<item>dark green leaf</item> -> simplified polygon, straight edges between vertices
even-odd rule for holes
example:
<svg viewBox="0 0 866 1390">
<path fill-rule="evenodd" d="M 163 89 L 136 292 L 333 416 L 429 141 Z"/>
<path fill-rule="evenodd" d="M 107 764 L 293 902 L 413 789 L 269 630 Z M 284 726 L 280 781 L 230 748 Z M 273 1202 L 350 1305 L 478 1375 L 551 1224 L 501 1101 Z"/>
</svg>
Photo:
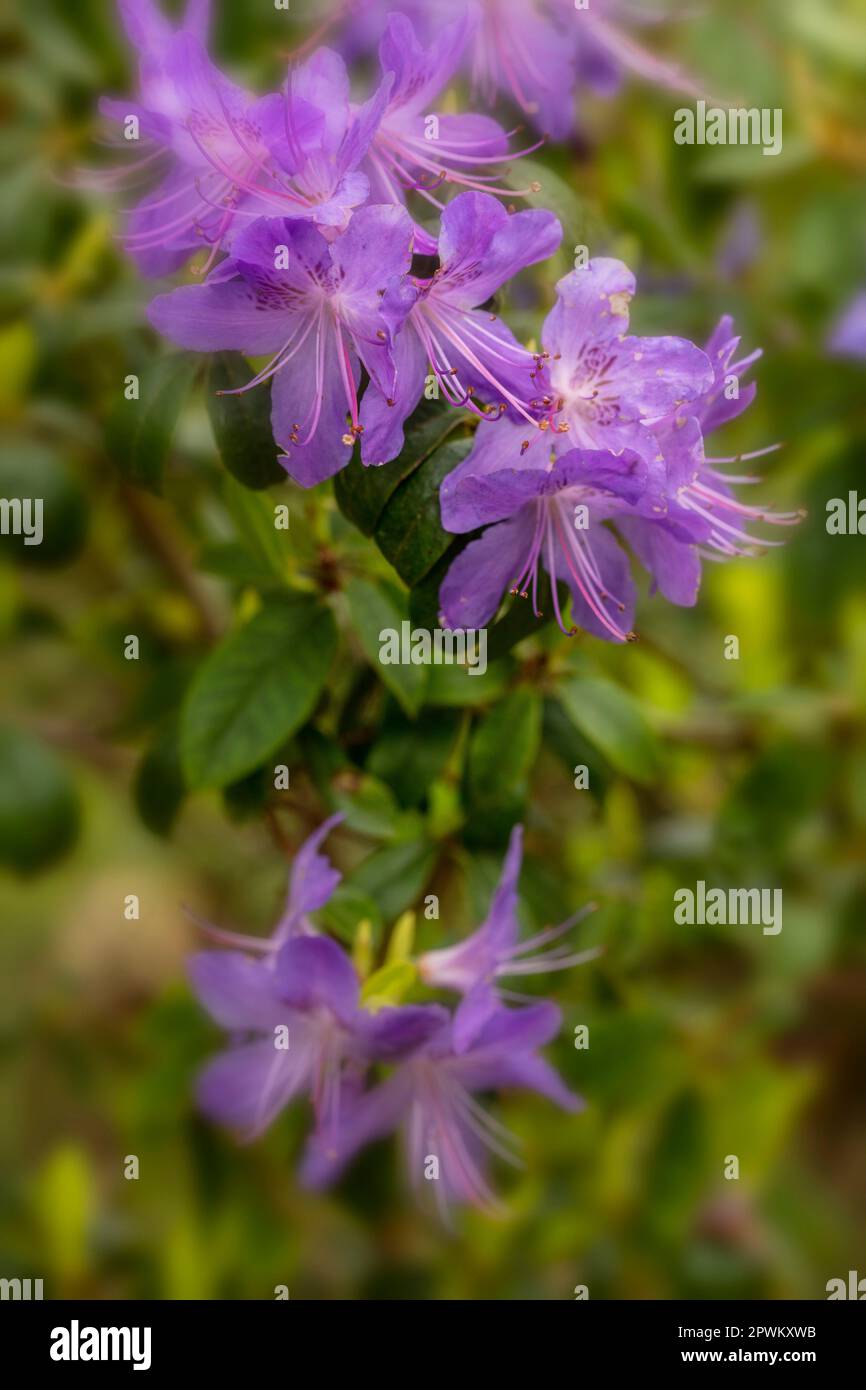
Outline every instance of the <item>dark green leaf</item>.
<svg viewBox="0 0 866 1390">
<path fill-rule="evenodd" d="M 349 465 L 334 478 L 335 497 L 343 514 L 366 535 L 372 535 L 387 503 L 397 488 L 462 422 L 458 412 L 437 402 L 422 402 L 407 425 L 404 448 L 397 458 L 380 467 L 362 465 L 357 449 Z"/>
<path fill-rule="evenodd" d="M 472 440 L 460 439 L 443 444 L 397 489 L 383 513 L 375 532 L 376 543 L 407 585 L 412 586 L 418 583 L 453 544 L 454 537 L 442 527 L 440 519 L 439 489 L 443 480 L 470 451 Z"/>
<path fill-rule="evenodd" d="M 182 761 L 189 785 L 196 788 L 224 786 L 256 768 L 310 716 L 324 685 L 336 646 L 336 631 L 330 611 L 308 598 L 272 600 L 245 626 L 229 636 L 209 655 L 190 688 L 183 708 L 181 734 Z"/>
<path fill-rule="evenodd" d="M 513 691 L 481 718 L 472 733 L 467 764 L 467 791 L 471 817 L 477 817 L 484 832 L 483 839 L 498 838 L 498 814 L 504 811 L 507 819 L 526 797 L 529 774 L 537 756 L 541 729 L 541 696 L 526 686 Z"/>
<path fill-rule="evenodd" d="M 601 751 L 615 769 L 641 782 L 651 782 L 656 775 L 660 764 L 660 752 L 656 738 L 634 698 L 615 684 L 600 677 L 573 676 L 560 685 L 557 694 L 567 715 L 578 731 Z"/>
<path fill-rule="evenodd" d="M 237 353 L 221 352 L 212 357 L 207 380 L 207 406 L 221 459 L 230 473 L 247 488 L 260 489 L 286 480 L 286 472 L 277 460 L 278 448 L 274 441 L 270 415 L 270 391 L 264 387 L 256 387 L 237 395 L 218 394 L 244 386 L 254 374 L 242 356 Z"/>
<path fill-rule="evenodd" d="M 11 505 L 17 500 L 24 504 L 25 498 L 31 505 L 29 517 L 22 511 L 22 520 L 28 520 L 32 539 L 11 531 L 2 535 L 2 554 L 9 550 L 19 562 L 45 568 L 68 563 L 79 552 L 84 540 L 87 524 L 87 506 L 82 486 L 65 463 L 50 450 L 27 439 L 15 439 L 10 436 L 0 450 L 0 496 Z M 37 501 L 41 502 L 41 540 L 35 527 L 40 518 L 31 506 Z"/>
<path fill-rule="evenodd" d="M 174 722 L 153 743 L 143 756 L 135 775 L 133 794 L 136 806 L 143 822 L 154 834 L 168 836 L 174 824 L 186 793 L 186 787 L 181 766 L 177 728 Z"/>
<path fill-rule="evenodd" d="M 286 575 L 288 542 L 287 531 L 276 529 L 274 505 L 269 498 L 257 494 L 238 483 L 231 476 L 225 476 L 223 483 L 223 496 L 238 531 L 239 538 L 261 575 L 272 575 L 284 580 Z"/>
<path fill-rule="evenodd" d="M 70 775 L 49 747 L 25 732 L 7 726 L 0 729 L 0 862 L 20 873 L 34 872 L 50 865 L 68 850 L 76 838 L 80 816 L 78 796 Z"/>
<path fill-rule="evenodd" d="M 384 921 L 391 921 L 419 898 L 432 872 L 437 854 L 436 848 L 423 842 L 410 842 L 387 846 L 375 852 L 354 871 L 350 881 L 353 888 L 366 894 L 378 904 Z"/>
</svg>

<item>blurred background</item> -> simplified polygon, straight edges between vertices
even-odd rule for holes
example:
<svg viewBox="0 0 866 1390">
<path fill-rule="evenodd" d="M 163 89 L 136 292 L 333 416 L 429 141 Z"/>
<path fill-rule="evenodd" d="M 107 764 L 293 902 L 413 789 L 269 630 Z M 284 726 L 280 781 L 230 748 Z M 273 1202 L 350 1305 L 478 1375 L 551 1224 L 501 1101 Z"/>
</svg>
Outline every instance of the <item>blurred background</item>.
<svg viewBox="0 0 866 1390">
<path fill-rule="evenodd" d="M 395 571 L 337 510 L 330 487 L 305 495 L 288 482 L 253 493 L 227 473 L 216 451 L 201 379 L 176 402 L 177 428 L 130 439 L 116 421 L 124 374 L 146 372 L 165 355 L 143 318 L 151 294 L 120 252 L 111 202 L 76 187 L 75 169 L 100 162 L 97 96 L 131 91 L 134 67 L 105 0 L 6 7 L 0 25 L 3 85 L 0 372 L 0 495 L 45 497 L 44 545 L 0 539 L 0 953 L 0 1275 L 44 1278 L 46 1298 L 269 1298 L 284 1283 L 292 1298 L 567 1299 L 583 1283 L 593 1298 L 824 1298 L 828 1279 L 866 1270 L 866 727 L 866 537 L 827 534 L 826 502 L 866 488 L 866 359 L 829 348 L 838 322 L 866 285 L 866 14 L 862 3 L 713 0 L 641 36 L 733 103 L 784 109 L 784 153 L 673 145 L 673 112 L 684 100 L 633 81 L 611 102 L 582 97 L 580 135 L 532 155 L 546 205 L 564 220 L 566 251 L 510 288 L 502 309 L 520 336 L 535 337 L 575 244 L 624 258 L 638 274 L 633 331 L 680 333 L 703 343 L 722 312 L 733 313 L 746 348 L 763 347 L 757 402 L 713 444 L 719 454 L 783 445 L 761 462 L 760 500 L 809 512 L 782 550 L 706 570 L 699 606 L 681 611 L 647 596 L 639 609 L 640 642 L 622 648 L 545 629 L 498 659 L 471 692 L 438 678 L 415 705 L 383 686 L 351 618 L 351 582 L 361 576 L 404 603 Z M 568 1117 L 537 1097 L 505 1096 L 493 1110 L 524 1142 L 525 1169 L 496 1171 L 507 1215 L 459 1214 L 450 1233 L 411 1202 L 393 1142 L 368 1150 L 337 1191 L 311 1198 L 293 1177 L 309 1116 L 298 1105 L 253 1146 L 241 1149 L 194 1114 L 195 1071 L 220 1041 L 185 985 L 184 959 L 199 941 L 183 907 L 237 929 L 264 932 L 278 915 L 291 853 L 335 805 L 349 817 L 328 844 L 346 879 L 323 924 L 351 944 L 363 919 L 378 942 L 400 914 L 437 892 L 441 920 L 418 923 L 422 945 L 454 940 L 484 913 L 512 821 L 528 826 L 522 898 L 527 929 L 559 921 L 590 899 L 600 908 L 580 929 L 580 942 L 605 946 L 599 961 L 540 983 L 565 1011 L 555 1062 L 588 1108 Z M 215 791 L 186 789 L 177 753 L 178 707 L 206 651 L 278 581 L 326 592 L 340 628 L 340 656 L 312 716 L 283 749 L 292 787 L 270 795 L 262 771 Z M 306 35 L 303 8 L 217 2 L 214 54 L 244 84 L 265 91 L 282 80 L 286 51 Z M 756 927 L 675 926 L 672 893 L 696 883 L 782 888 L 785 927 L 773 938 Z M 291 538 L 275 558 L 261 536 L 275 500 L 290 503 Z M 165 464 L 160 496 L 147 472 L 156 457 Z M 140 636 L 140 660 L 123 658 L 128 633 Z M 124 1157 L 139 1157 L 140 1180 L 124 1180 Z M 723 659 L 727 635 L 739 636 L 740 660 Z M 124 918 L 127 895 L 140 895 L 140 920 Z M 724 1180 L 726 1155 L 739 1157 L 740 1180 Z M 589 767 L 589 790 L 574 788 L 575 766 Z M 577 1025 L 589 1025 L 589 1049 L 573 1047 Z"/>
</svg>

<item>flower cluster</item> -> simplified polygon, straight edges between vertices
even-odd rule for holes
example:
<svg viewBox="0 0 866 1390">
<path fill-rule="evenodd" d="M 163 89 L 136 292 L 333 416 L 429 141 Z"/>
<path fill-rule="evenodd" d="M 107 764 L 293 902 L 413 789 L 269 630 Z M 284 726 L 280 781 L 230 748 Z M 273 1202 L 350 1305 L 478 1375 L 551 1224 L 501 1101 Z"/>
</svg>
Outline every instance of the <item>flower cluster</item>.
<svg viewBox="0 0 866 1390">
<path fill-rule="evenodd" d="M 573 1111 L 581 1104 L 538 1051 L 560 1031 L 559 1008 L 547 1001 L 507 1007 L 497 988 L 501 978 L 567 968 L 592 958 L 594 951 L 575 954 L 558 942 L 586 913 L 524 941 L 518 940 L 517 885 L 522 859 L 522 828 L 513 829 L 502 875 L 483 925 L 455 946 L 424 952 L 414 963 L 417 979 L 429 990 L 449 991 L 460 997 L 454 1011 L 436 1002 L 364 1007 L 360 980 L 351 959 L 337 942 L 316 930 L 309 916 L 328 902 L 341 877 L 319 848 L 341 815 L 325 821 L 300 849 L 293 864 L 285 910 L 269 938 L 248 937 L 207 926 L 207 932 L 228 949 L 199 953 L 191 962 L 191 982 L 205 1009 L 231 1036 L 231 1045 L 206 1066 L 199 1083 L 199 1101 L 206 1114 L 250 1140 L 263 1132 L 293 1099 L 309 1096 L 315 1121 L 300 1171 L 307 1186 L 320 1187 L 334 1181 L 363 1146 L 399 1128 L 405 1135 L 410 1182 L 430 1179 L 443 1212 L 450 1201 L 496 1206 L 485 1172 L 485 1149 L 514 1162 L 512 1136 L 474 1099 L 475 1093 L 517 1088 L 530 1089 Z M 388 1074 L 371 1085 L 373 1070 Z"/>
<path fill-rule="evenodd" d="M 344 59 L 324 46 L 292 68 L 281 92 L 254 98 L 216 69 L 206 52 L 207 1 L 190 0 L 180 26 L 171 26 L 151 0 L 118 0 L 127 30 L 141 57 L 138 101 L 103 103 L 107 115 L 136 122 L 147 149 L 139 165 L 163 179 L 128 216 L 124 241 L 145 274 L 180 268 L 203 242 L 208 249 L 201 280 L 156 297 L 149 318 L 163 335 L 191 351 L 235 350 L 267 359 L 241 391 L 271 383 L 271 420 L 282 463 L 297 484 L 312 487 L 346 467 L 357 444 L 364 465 L 384 465 L 401 453 L 405 425 L 428 386 L 477 425 L 472 451 L 441 487 L 442 525 L 456 535 L 480 531 L 455 559 L 440 589 L 441 620 L 449 626 L 484 626 L 508 591 L 529 598 L 540 615 L 539 568 L 546 570 L 554 615 L 564 633 L 586 630 L 613 642 L 631 638 L 636 593 L 624 541 L 665 599 L 687 605 L 696 602 L 702 558 L 750 553 L 759 544 L 745 528 L 755 520 L 791 524 L 799 518 L 740 503 L 722 463 L 705 452 L 707 436 L 750 403 L 755 387 L 738 385 L 758 354 L 738 358 L 738 339 L 726 317 L 703 350 L 679 337 L 635 337 L 628 332 L 634 276 L 619 260 L 595 259 L 561 279 L 536 352 L 521 344 L 488 303 L 516 273 L 556 252 L 563 231 L 547 210 L 504 207 L 492 168 L 508 154 L 510 135 L 487 115 L 429 113 L 471 49 L 477 89 L 491 96 L 506 81 L 521 106 L 544 111 L 546 127 L 560 131 L 566 119 L 557 104 L 570 89 L 559 66 L 610 82 L 612 58 L 634 53 L 613 23 L 620 0 L 565 14 L 556 1 L 502 0 L 468 7 L 443 5 L 419 38 L 409 16 L 351 4 L 339 10 L 355 48 L 380 32 L 378 85 L 364 103 L 353 102 Z M 438 228 L 419 225 L 407 203 L 437 211 Z M 446 183 L 463 188 L 449 203 L 435 196 Z M 571 591 L 570 620 L 562 612 L 560 581 Z M 423 26 L 422 6 L 408 9 Z"/>
<path fill-rule="evenodd" d="M 627 71 L 658 85 L 689 95 L 700 96 L 702 91 L 678 67 L 646 50 L 629 32 L 631 25 L 650 24 L 662 17 L 636 0 L 515 0 L 440 0 L 433 6 L 425 0 L 402 0 L 401 8 L 413 19 L 425 39 L 433 39 L 443 20 L 469 12 L 473 18 L 462 53 L 462 67 L 470 77 L 474 95 L 491 106 L 499 97 L 506 99 L 543 133 L 560 140 L 574 130 L 577 100 L 584 89 L 604 98 L 616 94 Z M 332 24 L 339 25 L 350 52 L 366 52 L 377 43 L 392 4 L 387 0 L 337 0 L 332 11 Z"/>
</svg>

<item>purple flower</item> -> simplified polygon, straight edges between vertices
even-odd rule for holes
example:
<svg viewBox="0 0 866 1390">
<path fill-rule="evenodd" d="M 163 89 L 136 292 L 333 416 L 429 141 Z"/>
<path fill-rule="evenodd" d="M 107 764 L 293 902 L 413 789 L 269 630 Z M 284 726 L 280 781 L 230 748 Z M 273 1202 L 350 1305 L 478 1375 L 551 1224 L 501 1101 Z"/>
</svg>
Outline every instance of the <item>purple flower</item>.
<svg viewBox="0 0 866 1390">
<path fill-rule="evenodd" d="M 326 905 L 341 880 L 342 875 L 320 851 L 320 847 L 333 829 L 344 820 L 344 814 L 339 812 L 326 819 L 303 843 L 295 856 L 289 876 L 288 890 L 284 909 L 270 936 L 265 938 L 232 932 L 201 921 L 199 925 L 213 939 L 222 944 L 272 955 L 288 940 L 299 935 L 316 935 L 316 930 L 308 916 Z"/>
<path fill-rule="evenodd" d="M 470 936 L 453 946 L 426 951 L 418 960 L 419 976 L 430 986 L 454 989 L 465 996 L 476 990 L 478 999 L 499 978 L 534 974 L 569 968 L 596 957 L 598 950 L 574 954 L 565 946 L 531 955 L 567 933 L 592 909 L 592 905 L 559 926 L 545 929 L 533 938 L 522 942 L 518 941 L 517 886 L 522 860 L 522 826 L 516 825 L 512 831 L 501 877 L 485 920 Z"/>
<path fill-rule="evenodd" d="M 429 1177 L 441 1213 L 445 1216 L 448 1202 L 470 1203 L 490 1208 L 498 1205 L 486 1178 L 486 1152 L 491 1152 L 516 1165 L 514 1138 L 475 1101 L 474 1092 L 516 1088 L 533 1090 L 573 1112 L 583 1103 L 569 1091 L 553 1068 L 536 1050 L 554 1038 L 562 1023 L 559 1009 L 549 1001 L 514 1011 L 470 996 L 459 1005 L 453 1021 L 444 1021 L 381 1085 L 349 1102 L 326 1142 L 316 1135 L 309 1144 L 302 1171 L 304 1182 L 315 1188 L 334 1181 L 362 1147 L 399 1127 L 403 1129 L 410 1182 L 416 1190 Z"/>
<path fill-rule="evenodd" d="M 724 465 L 751 461 L 775 451 L 777 445 L 737 456 L 707 457 L 706 444 L 709 435 L 748 409 L 758 389 L 754 382 L 741 387 L 740 379 L 762 355 L 760 348 L 738 358 L 740 338 L 734 331 L 733 320 L 727 315 L 721 318 L 704 349 L 713 366 L 713 383 L 700 398 L 652 426 L 666 462 L 668 496 L 682 521 L 688 516 L 706 528 L 697 548 L 686 541 L 666 538 L 664 553 L 651 547 L 658 537 L 630 521 L 620 527 L 639 559 L 654 574 L 660 590 L 675 603 L 694 602 L 700 580 L 700 555 L 715 559 L 755 554 L 783 542 L 754 537 L 743 528 L 756 522 L 787 526 L 798 524 L 803 512 L 779 512 L 739 501 L 732 485 L 758 483 L 760 479 L 751 475 L 734 476 L 720 471 Z M 684 588 L 690 598 L 681 597 L 684 575 L 689 574 Z"/>
<path fill-rule="evenodd" d="M 482 626 L 495 614 L 505 590 L 531 597 L 539 615 L 539 566 L 547 570 L 553 607 L 560 629 L 571 634 L 560 609 L 556 580 L 565 580 L 570 588 L 574 623 L 608 640 L 624 641 L 632 637 L 635 592 L 628 559 L 606 523 L 637 519 L 664 553 L 668 537 L 689 542 L 704 537 L 708 528 L 669 499 L 663 450 L 651 426 L 709 390 L 715 376 L 707 356 L 687 340 L 671 337 L 641 338 L 628 335 L 628 305 L 635 288 L 634 277 L 620 261 L 601 259 L 563 278 L 557 286 L 558 301 L 545 322 L 535 384 L 540 405 L 535 418 L 522 422 L 513 415 L 479 424 L 471 454 L 444 480 L 439 496 L 444 528 L 461 534 L 491 523 L 501 523 L 465 548 L 451 566 L 439 593 L 442 613 L 449 625 Z"/>
<path fill-rule="evenodd" d="M 604 522 L 632 511 L 647 494 L 647 468 L 643 460 L 630 449 L 617 456 L 605 452 L 574 449 L 558 457 L 551 455 L 550 469 L 516 464 L 478 475 L 464 471 L 467 459 L 445 482 L 462 475 L 446 495 L 444 485 L 440 493 L 443 526 L 459 533 L 490 523 L 481 538 L 470 542 L 452 563 L 439 591 L 443 624 L 450 627 L 483 626 L 495 615 L 505 591 L 531 598 L 535 613 L 540 617 L 539 571 L 542 566 L 549 576 L 551 601 L 560 630 L 571 636 L 581 627 L 608 640 L 624 641 L 633 638 L 635 591 L 626 555 Z M 557 580 L 568 582 L 575 626 L 567 627 L 557 595 Z"/>
<path fill-rule="evenodd" d="M 514 1161 L 507 1132 L 477 1104 L 473 1092 L 516 1087 L 532 1089 L 572 1111 L 582 1104 L 536 1050 L 552 1039 L 561 1024 L 559 1009 L 547 1002 L 516 1010 L 506 1009 L 493 988 L 498 976 L 565 968 L 596 953 L 573 956 L 564 947 L 525 960 L 526 952 L 560 937 L 573 923 L 542 932 L 532 941 L 517 945 L 517 883 L 521 859 L 522 828 L 514 828 L 502 876 L 485 923 L 458 947 L 425 953 L 417 963 L 418 977 L 426 986 L 452 988 L 465 995 L 453 1015 L 438 1004 L 403 1004 L 374 1011 L 362 1009 L 358 976 L 346 952 L 334 941 L 317 933 L 307 916 L 327 902 L 340 877 L 320 851 L 322 840 L 342 816 L 332 816 L 304 843 L 293 864 L 286 907 L 273 933 L 266 940 L 206 927 L 216 940 L 242 950 L 200 952 L 189 964 L 193 990 L 212 1018 L 230 1034 L 230 1046 L 207 1064 L 198 1083 L 198 1100 L 205 1114 L 249 1140 L 262 1133 L 292 1099 L 310 1096 L 316 1121 L 304 1161 L 303 1178 L 316 1187 L 334 1180 L 359 1149 L 405 1121 L 412 1180 L 435 1176 L 437 1196 L 443 1211 L 449 1200 L 494 1205 L 484 1172 L 485 1148 Z M 393 1068 L 381 1085 L 365 1089 L 373 1065 Z"/>
<path fill-rule="evenodd" d="M 249 355 L 272 354 L 271 360 L 242 390 L 273 378 L 271 415 L 275 438 L 284 451 L 283 464 L 294 479 L 307 488 L 334 474 L 348 463 L 354 441 L 362 433 L 357 396 L 361 362 L 384 397 L 395 391 L 392 322 L 383 311 L 383 280 L 387 274 L 409 269 L 413 226 L 405 209 L 395 206 L 369 206 L 356 213 L 345 232 L 331 242 L 307 222 L 276 218 L 260 219 L 236 236 L 231 260 L 218 268 L 205 285 L 183 287 L 157 298 L 150 307 L 150 319 L 161 332 L 184 347 L 200 351 L 236 349 Z"/>
<path fill-rule="evenodd" d="M 508 157 L 508 137 L 501 127 L 488 116 L 435 114 L 434 100 L 450 81 L 460 61 L 475 20 L 474 12 L 466 9 L 455 22 L 440 29 L 429 44 L 421 45 L 409 19 L 400 13 L 389 15 L 379 52 L 382 73 L 393 77 L 388 103 L 373 139 L 365 166 L 375 194 L 385 201 L 404 202 L 407 192 L 414 191 L 441 213 L 444 205 L 432 192 L 439 184 L 448 183 L 516 198 L 521 191 L 493 186 L 495 177 L 484 170 Z M 419 228 L 415 250 L 435 253 L 436 243 Z"/>
<path fill-rule="evenodd" d="M 422 396 L 429 364 L 448 402 L 484 413 L 471 399 L 477 392 L 504 410 L 507 403 L 534 425 L 532 395 L 536 361 L 495 315 L 477 310 L 504 282 L 523 268 L 553 254 L 563 234 L 555 216 L 540 209 L 509 214 L 492 195 L 468 191 L 457 196 L 443 211 L 438 246 L 440 266 L 431 279 L 391 279 L 381 307 L 395 334 L 396 383 L 393 391 L 383 391 L 376 381 L 366 393 L 361 410 L 365 463 L 380 463 L 395 457 L 402 446 L 403 424 Z"/>
<path fill-rule="evenodd" d="M 656 19 L 627 0 L 596 0 L 579 10 L 572 0 L 476 0 L 466 57 L 474 94 L 492 106 L 500 96 L 512 102 L 541 132 L 561 140 L 575 128 L 575 96 L 584 86 L 604 97 L 617 92 L 624 72 L 630 71 L 652 83 L 694 96 L 706 95 L 678 66 L 645 50 L 628 32 L 629 25 Z M 344 43 L 350 53 L 368 51 L 381 35 L 385 14 L 392 6 L 369 0 L 341 0 L 333 20 L 344 19 Z M 423 40 L 433 42 L 443 23 L 467 13 L 466 0 L 442 0 L 433 8 L 423 0 L 402 0 L 400 8 L 417 23 Z"/>
<path fill-rule="evenodd" d="M 651 465 L 658 451 L 649 424 L 701 395 L 713 382 L 712 368 L 705 354 L 689 341 L 676 337 L 638 337 L 629 335 L 629 305 L 636 288 L 635 277 L 621 261 L 601 257 L 562 278 L 556 286 L 557 300 L 542 329 L 544 374 L 538 377 L 549 405 L 547 416 L 553 438 L 548 441 L 531 437 L 528 448 L 544 450 L 546 443 L 559 454 L 573 448 L 620 450 L 631 447 Z"/>
<path fill-rule="evenodd" d="M 221 252 L 229 250 L 238 231 L 256 217 L 281 215 L 310 220 L 325 228 L 344 228 L 354 208 L 368 200 L 369 180 L 358 170 L 384 108 L 391 80 L 388 76 L 372 99 L 358 110 L 350 105 L 346 68 L 339 56 L 323 49 L 292 73 L 285 94 L 254 99 L 216 69 L 204 48 L 207 8 L 197 0 L 189 5 L 183 25 L 175 31 L 150 0 L 135 5 L 128 0 L 120 8 L 130 38 L 141 53 L 138 101 L 102 100 L 101 111 L 116 121 L 137 117 L 142 158 L 124 172 L 161 174 L 162 180 L 129 215 L 122 239 L 144 274 L 157 275 L 176 269 L 203 243 L 211 248 L 205 272 Z"/>
<path fill-rule="evenodd" d="M 731 485 L 756 480 L 718 472 L 731 458 L 706 458 L 703 438 L 745 409 L 754 397 L 754 384 L 740 390 L 739 379 L 759 353 L 734 361 L 738 341 L 729 319 L 722 319 L 707 345 L 706 356 L 679 339 L 634 339 L 615 333 L 596 355 L 594 342 L 573 331 L 563 307 L 574 309 L 574 301 L 562 300 L 547 322 L 545 343 L 562 348 L 561 366 L 553 356 L 550 377 L 557 389 L 550 406 L 551 433 L 540 436 L 510 418 L 479 426 L 472 453 L 446 478 L 440 492 L 443 526 L 460 534 L 488 525 L 454 560 L 439 591 L 443 620 L 453 627 L 482 626 L 495 614 L 505 590 L 530 596 L 539 616 L 539 567 L 548 571 L 552 606 L 560 628 L 572 636 L 579 626 L 610 641 L 631 639 L 636 594 L 628 560 L 616 537 L 625 539 L 662 594 L 670 601 L 685 606 L 695 603 L 701 576 L 701 558 L 751 553 L 775 542 L 756 540 L 742 528 L 751 521 L 796 524 L 800 513 L 778 513 L 739 502 Z M 568 583 L 574 627 L 566 628 L 554 580 Z M 601 319 L 621 317 L 609 293 L 598 300 Z M 574 434 L 600 446 L 561 451 Z M 666 413 L 659 407 L 671 390 L 684 400 Z M 627 438 L 635 448 L 620 447 Z"/>
<path fill-rule="evenodd" d="M 333 1142 L 346 1101 L 357 1089 L 366 1066 L 373 1060 L 394 1061 L 424 1042 L 443 1023 L 444 1011 L 435 1006 L 390 1007 L 375 1015 L 359 1009 L 359 983 L 350 959 L 331 938 L 301 934 L 284 942 L 271 962 L 256 961 L 239 952 L 205 952 L 193 957 L 189 968 L 194 991 L 211 1016 L 235 1037 L 232 1045 L 205 1066 L 198 1085 L 198 1102 L 209 1117 L 251 1139 L 262 1133 L 289 1102 L 302 1095 L 311 1095 L 321 1142 Z"/>
</svg>

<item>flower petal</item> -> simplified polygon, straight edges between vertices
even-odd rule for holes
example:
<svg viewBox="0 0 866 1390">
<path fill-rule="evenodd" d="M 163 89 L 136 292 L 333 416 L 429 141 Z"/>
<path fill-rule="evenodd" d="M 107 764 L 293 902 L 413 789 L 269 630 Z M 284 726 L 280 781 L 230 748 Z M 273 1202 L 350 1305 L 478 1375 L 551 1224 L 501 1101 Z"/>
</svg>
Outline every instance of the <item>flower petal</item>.
<svg viewBox="0 0 866 1390">
<path fill-rule="evenodd" d="M 313 1051 L 306 1042 L 290 1036 L 289 1049 L 276 1048 L 272 1039 L 228 1049 L 208 1063 L 199 1077 L 197 1095 L 199 1105 L 210 1118 L 240 1133 L 243 1138 L 250 1140 L 265 1131 L 282 1109 L 295 1097 L 309 1088 L 312 1072 Z"/>
<path fill-rule="evenodd" d="M 461 307 L 473 308 L 483 303 L 520 270 L 553 254 L 562 239 L 562 228 L 554 215 L 542 209 L 532 209 L 510 214 L 493 195 L 470 191 L 459 194 L 442 212 L 439 245 L 441 272 L 434 293 Z"/>
<path fill-rule="evenodd" d="M 453 561 L 440 587 L 439 602 L 443 620 L 451 628 L 482 628 L 495 615 L 505 593 L 521 572 L 523 559 L 528 553 L 534 531 L 534 520 L 531 509 L 527 508 L 510 519 L 490 527 L 479 539 L 470 542 Z"/>
<path fill-rule="evenodd" d="M 318 1008 L 327 1009 L 341 1021 L 351 1022 L 358 1004 L 359 984 L 354 967 L 344 950 L 332 939 L 321 936 L 301 936 L 292 938 L 281 947 L 276 959 L 275 972 L 276 988 L 279 998 L 290 1007 L 303 1012 Z"/>
<path fill-rule="evenodd" d="M 195 954 L 187 965 L 192 986 L 200 1002 L 215 1021 L 228 1030 L 253 1030 L 264 1031 L 286 1020 L 288 1013 L 276 994 L 274 973 L 262 962 L 236 951 L 209 951 Z"/>
</svg>

